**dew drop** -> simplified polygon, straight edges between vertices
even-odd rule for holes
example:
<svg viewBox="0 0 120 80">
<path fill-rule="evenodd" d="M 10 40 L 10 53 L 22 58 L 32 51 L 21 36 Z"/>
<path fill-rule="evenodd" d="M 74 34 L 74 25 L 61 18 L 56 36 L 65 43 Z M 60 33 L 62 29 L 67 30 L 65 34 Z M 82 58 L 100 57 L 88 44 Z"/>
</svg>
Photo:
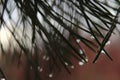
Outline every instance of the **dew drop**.
<svg viewBox="0 0 120 80">
<path fill-rule="evenodd" d="M 49 76 L 49 78 L 52 78 L 53 77 L 53 73 L 50 73 Z"/>
<path fill-rule="evenodd" d="M 105 44 L 108 45 L 112 44 L 111 43 L 111 41 L 109 41 Z"/>
<path fill-rule="evenodd" d="M 42 72 L 43 70 L 43 68 L 40 68 L 39 71 Z"/>
<path fill-rule="evenodd" d="M 83 54 L 83 52 L 80 48 L 79 53 L 82 54 Z"/>
<path fill-rule="evenodd" d="M 32 66 L 30 66 L 31 71 L 32 70 Z"/>
<path fill-rule="evenodd" d="M 78 64 L 81 66 L 84 65 L 84 62 L 80 61 L 79 62 Z"/>
<path fill-rule="evenodd" d="M 94 36 L 91 35 L 90 37 L 91 39 L 95 39 Z"/>
<path fill-rule="evenodd" d="M 5 80 L 5 78 L 1 78 L 0 80 Z"/>
<path fill-rule="evenodd" d="M 68 63 L 67 62 L 63 63 L 67 66 L 68 66 Z"/>
<path fill-rule="evenodd" d="M 80 39 L 76 39 L 76 42 L 79 43 L 80 43 Z"/>
<path fill-rule="evenodd" d="M 79 62 L 83 62 L 84 64 L 85 61 L 83 59 Z"/>
<path fill-rule="evenodd" d="M 88 58 L 84 59 L 87 61 L 85 62 L 88 62 Z"/>
<path fill-rule="evenodd" d="M 102 50 L 101 53 L 105 54 L 105 52 L 106 51 Z"/>
<path fill-rule="evenodd" d="M 71 69 L 74 69 L 75 68 L 73 64 L 71 67 Z"/>
<path fill-rule="evenodd" d="M 49 61 L 50 58 L 48 57 L 47 56 L 46 61 Z"/>
<path fill-rule="evenodd" d="M 37 70 L 40 70 L 40 66 L 36 67 L 39 69 Z"/>
<path fill-rule="evenodd" d="M 44 55 L 43 58 L 44 61 L 46 59 L 46 55 Z"/>
</svg>

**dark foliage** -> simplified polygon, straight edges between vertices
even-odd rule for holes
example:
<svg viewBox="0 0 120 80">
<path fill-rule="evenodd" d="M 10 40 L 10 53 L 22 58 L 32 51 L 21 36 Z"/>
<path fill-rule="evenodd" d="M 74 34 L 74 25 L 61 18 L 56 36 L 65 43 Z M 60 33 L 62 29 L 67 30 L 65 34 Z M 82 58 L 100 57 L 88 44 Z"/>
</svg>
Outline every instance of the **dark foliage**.
<svg viewBox="0 0 120 80">
<path fill-rule="evenodd" d="M 38 56 L 38 52 L 42 54 L 41 48 L 45 48 L 45 54 L 47 54 L 52 60 L 50 61 L 60 68 L 59 64 L 60 64 L 65 67 L 65 69 L 69 72 L 68 68 L 65 64 L 65 62 L 72 65 L 72 63 L 70 60 L 71 55 L 73 57 L 77 60 L 87 62 L 87 56 L 86 56 L 82 46 L 81 43 L 85 45 L 89 48 L 96 53 L 97 53 L 93 63 L 97 60 L 102 50 L 103 51 L 104 51 L 107 56 L 112 60 L 112 59 L 108 52 L 104 48 L 106 43 L 108 42 L 111 35 L 120 23 L 118 18 L 119 14 L 119 9 L 120 1 L 118 0 L 113 0 L 113 4 L 115 4 L 115 6 L 109 4 L 110 0 L 1 0 L 0 3 L 0 28 L 6 28 L 12 34 L 12 38 L 16 41 L 16 43 L 18 46 L 25 54 L 28 59 L 28 61 L 33 67 L 37 68 L 38 64 L 36 60 L 34 61 L 33 61 L 31 56 L 33 52 L 34 53 Z M 85 37 L 82 33 L 88 34 L 88 35 L 93 37 L 95 41 L 96 42 L 94 42 L 88 38 Z M 4 43 L 0 42 L 1 46 L 1 50 L 4 54 Z M 9 43 L 10 48 L 12 43 L 10 40 Z M 82 50 L 84 54 L 80 54 L 80 50 Z M 76 40 L 80 40 L 80 43 L 76 42 Z M 14 50 L 17 47 L 13 46 L 12 46 Z M 40 43 L 42 43 L 43 47 L 42 47 Z"/>
</svg>

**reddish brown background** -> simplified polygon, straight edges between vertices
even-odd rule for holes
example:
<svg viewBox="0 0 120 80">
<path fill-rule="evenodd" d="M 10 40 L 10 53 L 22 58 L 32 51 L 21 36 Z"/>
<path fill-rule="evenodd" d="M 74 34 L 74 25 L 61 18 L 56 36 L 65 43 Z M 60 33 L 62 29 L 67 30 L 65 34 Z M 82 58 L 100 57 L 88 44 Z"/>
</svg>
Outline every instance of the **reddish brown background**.
<svg viewBox="0 0 120 80">
<path fill-rule="evenodd" d="M 120 41 L 119 43 L 120 39 L 120 36 L 116 35 L 118 36 L 113 36 L 111 39 L 111 43 L 108 47 L 107 45 L 106 47 L 110 53 L 113 59 L 113 61 L 111 61 L 103 54 L 102 53 L 97 62 L 98 63 L 93 64 L 92 62 L 95 56 L 96 55 L 86 48 L 87 49 L 85 49 L 87 53 L 88 59 L 89 57 L 89 62 L 83 65 L 84 66 L 79 66 L 77 61 L 74 61 L 75 65 L 75 68 L 70 70 L 72 71 L 70 72 L 73 72 L 69 75 L 64 69 L 60 72 L 56 74 L 54 74 L 52 78 L 49 79 L 50 80 L 120 80 Z M 26 75 L 27 77 L 26 72 L 27 74 L 26 69 L 26 65 L 27 65 L 26 63 L 25 56 L 22 56 L 21 60 L 22 62 L 19 66 L 18 68 L 15 58 L 14 61 L 15 62 L 10 63 L 5 66 L 3 66 L 4 72 L 7 78 L 7 80 L 27 80 Z M 34 80 L 32 76 L 35 76 L 31 73 L 33 72 L 31 70 L 28 75 L 30 75 L 29 80 Z M 49 80 L 47 79 L 46 78 L 48 78 L 48 74 L 44 74 L 43 76 L 42 74 L 42 77 L 46 77 L 45 78 L 44 80 Z M 9 63 L 9 60 L 8 61 Z"/>
</svg>

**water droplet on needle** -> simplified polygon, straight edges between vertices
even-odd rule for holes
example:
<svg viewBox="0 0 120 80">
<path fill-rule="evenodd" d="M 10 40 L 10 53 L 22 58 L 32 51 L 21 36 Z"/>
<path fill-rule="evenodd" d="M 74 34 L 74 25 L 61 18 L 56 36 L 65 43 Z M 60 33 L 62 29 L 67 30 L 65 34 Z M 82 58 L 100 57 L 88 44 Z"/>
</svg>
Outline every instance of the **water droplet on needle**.
<svg viewBox="0 0 120 80">
<path fill-rule="evenodd" d="M 80 39 L 76 39 L 76 42 L 79 43 L 80 43 Z"/>
<path fill-rule="evenodd" d="M 80 48 L 79 53 L 82 54 L 83 54 L 83 52 Z"/>
<path fill-rule="evenodd" d="M 95 39 L 94 36 L 91 35 L 90 37 L 91 39 Z"/>
<path fill-rule="evenodd" d="M 39 71 L 42 72 L 43 70 L 43 68 L 40 68 Z"/>
<path fill-rule="evenodd" d="M 79 62 L 78 64 L 81 66 L 84 65 L 84 62 L 80 61 Z"/>
<path fill-rule="evenodd" d="M 5 80 L 5 78 L 1 78 L 0 80 Z"/>
<path fill-rule="evenodd" d="M 111 43 L 111 41 L 109 41 L 105 44 L 108 45 L 112 44 Z"/>
<path fill-rule="evenodd" d="M 71 67 L 71 69 L 74 69 L 75 68 L 73 64 Z"/>
<path fill-rule="evenodd" d="M 65 62 L 65 65 L 68 66 L 68 64 L 69 63 Z"/>
<path fill-rule="evenodd" d="M 101 53 L 105 54 L 105 52 L 106 51 L 102 50 Z"/>
<path fill-rule="evenodd" d="M 50 73 L 49 76 L 51 79 L 53 77 L 53 73 Z"/>
</svg>

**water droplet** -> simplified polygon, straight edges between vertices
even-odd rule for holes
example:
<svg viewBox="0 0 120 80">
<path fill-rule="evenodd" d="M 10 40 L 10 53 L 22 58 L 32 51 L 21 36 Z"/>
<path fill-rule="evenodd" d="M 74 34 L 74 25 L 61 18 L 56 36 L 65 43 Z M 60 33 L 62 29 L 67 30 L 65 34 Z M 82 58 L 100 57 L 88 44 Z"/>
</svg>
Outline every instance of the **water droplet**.
<svg viewBox="0 0 120 80">
<path fill-rule="evenodd" d="M 46 59 L 46 55 L 44 55 L 43 58 L 44 61 Z"/>
<path fill-rule="evenodd" d="M 79 53 L 82 54 L 83 54 L 83 52 L 80 48 Z"/>
<path fill-rule="evenodd" d="M 49 76 L 51 79 L 53 77 L 53 73 L 50 73 Z"/>
<path fill-rule="evenodd" d="M 105 54 L 105 52 L 106 51 L 102 50 L 101 53 Z"/>
<path fill-rule="evenodd" d="M 1 78 L 0 80 L 5 80 L 5 78 Z"/>
<path fill-rule="evenodd" d="M 69 63 L 65 62 L 65 65 L 68 66 L 68 64 Z"/>
<path fill-rule="evenodd" d="M 79 43 L 80 43 L 80 39 L 76 39 L 76 42 Z"/>
<path fill-rule="evenodd" d="M 84 65 L 84 62 L 80 61 L 79 62 L 78 64 L 81 66 Z"/>
<path fill-rule="evenodd" d="M 111 43 L 111 41 L 109 41 L 105 44 L 108 45 L 112 44 Z"/>
<path fill-rule="evenodd" d="M 88 62 L 88 58 L 84 59 L 87 61 L 85 62 Z"/>
<path fill-rule="evenodd" d="M 40 68 L 39 71 L 42 72 L 43 70 L 43 68 Z"/>
<path fill-rule="evenodd" d="M 91 39 L 95 39 L 94 36 L 91 35 L 90 37 Z"/>
<path fill-rule="evenodd" d="M 40 66 L 36 67 L 39 69 L 37 70 L 40 70 Z"/>
<path fill-rule="evenodd" d="M 31 71 L 32 70 L 32 66 L 30 66 Z"/>
<path fill-rule="evenodd" d="M 46 61 L 49 61 L 50 58 L 48 57 L 47 56 Z"/>
<path fill-rule="evenodd" d="M 71 67 L 71 69 L 74 69 L 75 68 L 73 64 Z"/>
</svg>

